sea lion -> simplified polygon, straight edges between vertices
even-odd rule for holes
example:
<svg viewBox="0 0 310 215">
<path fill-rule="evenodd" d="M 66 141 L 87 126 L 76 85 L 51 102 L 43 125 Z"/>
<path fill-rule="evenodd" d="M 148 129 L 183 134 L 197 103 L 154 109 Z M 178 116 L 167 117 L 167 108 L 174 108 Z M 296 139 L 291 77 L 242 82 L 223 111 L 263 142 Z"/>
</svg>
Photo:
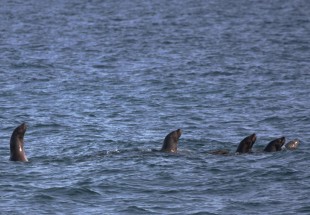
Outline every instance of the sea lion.
<svg viewBox="0 0 310 215">
<path fill-rule="evenodd" d="M 239 144 L 237 148 L 236 153 L 240 154 L 241 153 L 247 153 L 251 152 L 251 149 L 254 144 L 256 140 L 256 134 L 254 133 L 244 138 Z M 228 155 L 229 153 L 229 151 L 225 149 L 219 149 L 221 150 L 217 150 L 209 152 L 210 154 L 217 155 Z"/>
<path fill-rule="evenodd" d="M 221 149 L 217 150 L 211 151 L 208 153 L 215 155 L 228 155 L 229 154 L 229 150 L 224 149 Z"/>
<path fill-rule="evenodd" d="M 236 153 L 247 153 L 251 152 L 252 147 L 254 144 L 256 140 L 256 134 L 254 133 L 244 138 L 239 144 L 237 148 Z"/>
<path fill-rule="evenodd" d="M 281 137 L 281 138 L 276 139 L 268 143 L 266 147 L 265 147 L 263 151 L 268 152 L 282 151 L 281 150 L 281 149 L 285 142 L 285 137 Z"/>
<path fill-rule="evenodd" d="M 177 129 L 177 130 L 170 132 L 165 138 L 162 147 L 160 151 L 165 152 L 177 153 L 177 149 L 178 141 L 182 133 L 182 131 L 181 129 Z"/>
<path fill-rule="evenodd" d="M 27 127 L 25 123 L 22 123 L 21 125 L 15 128 L 11 136 L 10 143 L 10 160 L 13 161 L 20 161 L 24 162 L 28 161 L 28 160 L 25 153 L 24 146 L 24 135 L 26 131 Z"/>
<path fill-rule="evenodd" d="M 284 148 L 286 149 L 293 150 L 297 149 L 300 143 L 301 142 L 297 139 L 293 139 L 295 140 L 289 141 L 289 142 L 285 144 Z"/>
</svg>

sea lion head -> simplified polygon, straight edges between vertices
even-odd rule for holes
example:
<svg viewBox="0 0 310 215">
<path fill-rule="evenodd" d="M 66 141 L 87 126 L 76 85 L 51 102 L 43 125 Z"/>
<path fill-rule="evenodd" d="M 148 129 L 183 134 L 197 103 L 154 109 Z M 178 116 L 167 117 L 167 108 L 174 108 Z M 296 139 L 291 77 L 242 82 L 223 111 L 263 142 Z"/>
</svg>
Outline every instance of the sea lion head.
<svg viewBox="0 0 310 215">
<path fill-rule="evenodd" d="M 177 152 L 177 147 L 179 139 L 182 133 L 182 131 L 181 129 L 177 129 L 177 130 L 171 132 L 165 137 L 161 151 L 167 152 L 171 152 L 173 153 Z"/>
<path fill-rule="evenodd" d="M 296 139 L 292 140 L 285 144 L 285 148 L 291 150 L 293 150 L 297 149 L 300 143 L 300 140 Z"/>
<path fill-rule="evenodd" d="M 264 151 L 267 152 L 281 151 L 283 144 L 284 146 L 285 141 L 285 137 L 280 137 L 282 138 L 278 138 L 268 143 L 269 144 L 265 147 Z"/>
<path fill-rule="evenodd" d="M 26 130 L 27 130 L 27 126 L 26 123 L 22 123 L 21 125 L 16 128 L 15 129 L 13 132 L 14 136 L 15 134 L 17 138 L 22 138 L 23 140 Z"/>
<path fill-rule="evenodd" d="M 238 153 L 246 153 L 251 152 L 251 150 L 256 140 L 256 134 L 254 133 L 246 137 L 240 142 L 236 151 Z"/>
</svg>

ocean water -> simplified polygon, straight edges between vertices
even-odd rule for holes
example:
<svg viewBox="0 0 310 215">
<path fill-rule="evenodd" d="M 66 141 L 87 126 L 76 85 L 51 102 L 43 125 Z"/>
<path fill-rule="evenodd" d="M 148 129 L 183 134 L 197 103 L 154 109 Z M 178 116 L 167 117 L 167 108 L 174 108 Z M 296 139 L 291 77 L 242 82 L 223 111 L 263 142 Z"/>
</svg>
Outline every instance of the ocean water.
<svg viewBox="0 0 310 215">
<path fill-rule="evenodd" d="M 99 1 L 65 0 L 37 1 L 3 0 L 0 9 L 0 214 L 228 214 L 310 214 L 310 174 L 309 169 L 310 145 L 310 39 L 310 1 L 304 0 L 288 1 L 246 0 L 226 1 L 222 0 L 150 1 Z M 9 142 L 13 129 L 24 121 L 29 126 L 25 136 L 25 148 L 29 163 L 9 162 Z M 302 140 L 298 150 L 263 154 L 262 150 L 269 141 L 284 135 L 288 141 L 295 138 Z M 164 138 L 168 133 L 179 128 L 183 130 L 177 154 L 161 153 L 153 149 L 160 149 Z M 255 132 L 258 136 L 252 154 L 234 155 L 238 144 L 243 138 Z M 211 155 L 210 150 L 225 149 L 231 150 L 229 156 Z"/>
</svg>

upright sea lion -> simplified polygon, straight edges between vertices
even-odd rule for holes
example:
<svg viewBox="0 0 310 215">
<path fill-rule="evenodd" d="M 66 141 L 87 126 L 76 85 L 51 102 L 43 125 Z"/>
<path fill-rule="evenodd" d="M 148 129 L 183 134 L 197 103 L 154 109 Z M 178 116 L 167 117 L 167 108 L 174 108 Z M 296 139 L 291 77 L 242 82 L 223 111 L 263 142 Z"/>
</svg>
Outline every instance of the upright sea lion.
<svg viewBox="0 0 310 215">
<path fill-rule="evenodd" d="M 24 146 L 24 135 L 26 131 L 27 127 L 25 123 L 22 123 L 21 125 L 16 128 L 15 129 L 12 134 L 10 141 L 10 160 L 13 161 L 21 161 L 23 162 L 28 161 L 28 160 L 25 153 Z"/>
<path fill-rule="evenodd" d="M 264 149 L 265 152 L 270 152 L 281 151 L 281 149 L 285 142 L 285 137 L 281 137 L 281 138 L 276 139 L 268 143 L 266 147 Z"/>
<path fill-rule="evenodd" d="M 236 153 L 247 153 L 251 152 L 252 147 L 254 144 L 256 140 L 256 135 L 254 132 L 253 134 L 246 137 L 240 142 L 237 148 Z"/>
<path fill-rule="evenodd" d="M 256 140 L 256 134 L 254 133 L 244 138 L 239 144 L 237 148 L 236 153 L 247 153 L 251 152 L 252 147 L 254 144 Z M 229 153 L 229 151 L 225 149 L 219 149 L 221 150 L 217 150 L 209 152 L 210 153 L 216 155 L 228 155 Z"/>
<path fill-rule="evenodd" d="M 300 143 L 301 142 L 297 139 L 293 139 L 295 140 L 289 141 L 289 142 L 285 144 L 285 148 L 290 150 L 294 150 L 297 149 Z"/>
<path fill-rule="evenodd" d="M 173 131 L 166 136 L 164 140 L 163 145 L 161 149 L 162 152 L 167 152 L 176 153 L 177 151 L 177 147 L 179 139 L 182 133 L 182 130 L 180 129 L 176 129 L 178 130 Z"/>
</svg>

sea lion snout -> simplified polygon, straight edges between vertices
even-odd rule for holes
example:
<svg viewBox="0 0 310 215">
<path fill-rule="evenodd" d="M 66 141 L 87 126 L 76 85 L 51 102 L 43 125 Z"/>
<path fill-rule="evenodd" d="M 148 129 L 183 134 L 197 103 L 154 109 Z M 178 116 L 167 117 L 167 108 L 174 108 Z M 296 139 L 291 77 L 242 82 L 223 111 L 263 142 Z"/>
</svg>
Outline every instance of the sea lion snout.
<svg viewBox="0 0 310 215">
<path fill-rule="evenodd" d="M 21 124 L 21 126 L 23 129 L 27 129 L 27 124 L 25 122 Z"/>
<path fill-rule="evenodd" d="M 177 129 L 176 131 L 178 135 L 179 138 L 182 134 L 182 129 L 178 128 L 180 129 Z"/>
<path fill-rule="evenodd" d="M 19 128 L 19 131 L 22 132 L 26 131 L 27 129 L 27 124 L 26 123 L 22 123 Z"/>
</svg>

